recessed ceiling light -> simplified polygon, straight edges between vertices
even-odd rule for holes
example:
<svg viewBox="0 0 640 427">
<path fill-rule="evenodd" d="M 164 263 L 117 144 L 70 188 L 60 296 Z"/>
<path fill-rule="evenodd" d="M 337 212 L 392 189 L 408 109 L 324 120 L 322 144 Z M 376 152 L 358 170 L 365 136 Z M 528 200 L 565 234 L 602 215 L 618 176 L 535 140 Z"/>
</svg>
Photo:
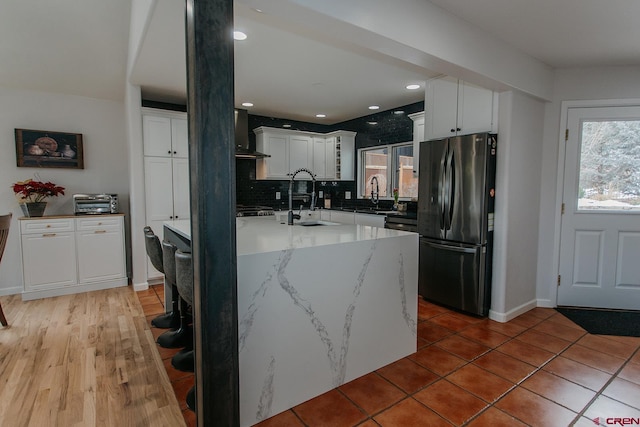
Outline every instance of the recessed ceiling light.
<svg viewBox="0 0 640 427">
<path fill-rule="evenodd" d="M 368 109 L 373 110 L 378 110 L 380 107 L 377 105 L 372 105 L 368 107 Z"/>
<path fill-rule="evenodd" d="M 396 110 L 392 112 L 394 113 L 392 114 L 399 115 L 404 114 L 404 111 L 402 110 Z"/>
<path fill-rule="evenodd" d="M 254 105 L 253 103 L 249 102 L 246 102 L 242 103 L 242 106 L 249 107 L 253 107 Z"/>
<path fill-rule="evenodd" d="M 418 84 L 411 84 L 406 86 L 406 89 L 411 90 L 415 90 L 420 88 L 421 86 Z"/>
<path fill-rule="evenodd" d="M 283 124 L 282 127 L 285 128 L 290 128 L 293 126 L 290 124 Z"/>
<path fill-rule="evenodd" d="M 262 9 L 254 8 L 253 9 L 254 11 L 259 13 L 263 13 L 263 10 Z"/>
<path fill-rule="evenodd" d="M 326 118 L 326 114 L 316 114 L 316 116 L 314 117 L 321 118 Z"/>
<path fill-rule="evenodd" d="M 247 39 L 247 35 L 244 32 L 240 31 L 234 31 L 234 40 L 239 40 L 239 41 Z"/>
<path fill-rule="evenodd" d="M 376 125 L 379 123 L 376 121 L 367 121 L 367 124 L 372 125 Z"/>
</svg>

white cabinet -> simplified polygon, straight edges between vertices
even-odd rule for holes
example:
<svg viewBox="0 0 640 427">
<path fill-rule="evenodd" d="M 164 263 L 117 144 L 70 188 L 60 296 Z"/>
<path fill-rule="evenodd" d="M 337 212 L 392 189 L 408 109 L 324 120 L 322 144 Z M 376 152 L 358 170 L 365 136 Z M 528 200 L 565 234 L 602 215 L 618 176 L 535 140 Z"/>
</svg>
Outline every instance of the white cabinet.
<svg viewBox="0 0 640 427">
<path fill-rule="evenodd" d="M 161 235 L 164 221 L 175 219 L 188 219 L 190 215 L 189 194 L 188 135 L 186 113 L 171 112 L 162 110 L 143 109 L 143 136 L 144 158 L 145 194 L 146 225 L 151 226 L 155 233 Z M 163 276 L 148 261 L 147 278 L 159 278 Z"/>
<path fill-rule="evenodd" d="M 102 215 L 89 218 L 84 217 L 28 218 L 21 219 L 21 246 L 24 283 L 23 300 L 90 291 L 127 285 L 123 215 Z"/>
<path fill-rule="evenodd" d="M 385 220 L 385 215 L 371 214 L 355 213 L 355 224 L 366 225 L 374 227 L 384 228 Z"/>
<path fill-rule="evenodd" d="M 430 80 L 427 85 L 425 96 L 425 140 L 437 139 L 462 134 L 468 134 L 495 130 L 494 123 L 494 99 L 493 92 L 466 82 L 448 76 Z"/>
<path fill-rule="evenodd" d="M 417 112 L 409 115 L 413 122 L 413 174 L 416 178 L 419 174 L 419 160 L 420 142 L 424 141 L 424 129 L 425 117 L 424 112 Z"/>
<path fill-rule="evenodd" d="M 310 169 L 316 176 L 318 180 L 354 180 L 353 164 L 355 144 L 355 132 L 339 131 L 326 134 L 286 130 L 277 128 L 259 127 L 254 130 L 256 137 L 256 150 L 272 156 L 270 157 L 256 160 L 256 179 L 269 179 L 286 180 L 290 178 L 290 174 L 301 168 Z M 309 179 L 305 174 L 299 179 Z"/>
</svg>

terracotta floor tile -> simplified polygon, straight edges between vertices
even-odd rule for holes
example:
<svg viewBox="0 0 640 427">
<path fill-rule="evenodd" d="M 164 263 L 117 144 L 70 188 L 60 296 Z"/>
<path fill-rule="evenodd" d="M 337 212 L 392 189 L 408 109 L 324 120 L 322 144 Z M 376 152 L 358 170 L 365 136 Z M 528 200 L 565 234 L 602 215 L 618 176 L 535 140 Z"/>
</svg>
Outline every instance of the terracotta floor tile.
<svg viewBox="0 0 640 427">
<path fill-rule="evenodd" d="M 439 376 L 407 358 L 403 358 L 398 361 L 379 369 L 378 373 L 407 393 L 413 393 L 440 378 Z"/>
<path fill-rule="evenodd" d="M 505 343 L 497 348 L 498 351 L 509 355 L 517 359 L 537 367 L 541 366 L 555 356 L 555 354 L 546 350 L 540 348 L 526 343 L 518 339 L 514 339 Z"/>
<path fill-rule="evenodd" d="M 578 329 L 567 326 L 562 325 L 558 323 L 551 321 L 545 320 L 531 329 L 541 332 L 545 333 L 564 340 L 573 342 L 577 340 L 581 337 L 587 333 Z"/>
<path fill-rule="evenodd" d="M 542 370 L 537 372 L 523 382 L 521 386 L 533 392 L 570 409 L 576 412 L 580 412 L 591 400 L 595 396 L 595 392 L 552 374 Z"/>
<path fill-rule="evenodd" d="M 551 352 L 558 354 L 569 346 L 571 342 L 540 332 L 533 330 L 528 330 L 516 338 L 519 340 Z"/>
<path fill-rule="evenodd" d="M 592 420 L 599 417 L 633 418 L 640 418 L 640 410 L 634 408 L 612 399 L 601 394 L 590 406 L 584 413 L 585 417 Z"/>
<path fill-rule="evenodd" d="M 255 425 L 255 427 L 304 427 L 304 425 L 293 412 L 292 410 L 288 410 L 279 414 L 269 418 Z"/>
<path fill-rule="evenodd" d="M 171 358 L 163 359 L 163 364 L 171 382 L 190 376 L 195 374 L 191 372 L 186 372 L 180 371 L 174 368 L 171 364 Z"/>
<path fill-rule="evenodd" d="M 445 378 L 449 381 L 468 391 L 490 403 L 495 401 L 513 387 L 512 383 L 472 364 L 469 364 L 457 370 Z"/>
<path fill-rule="evenodd" d="M 491 350 L 490 348 L 484 345 L 480 344 L 458 335 L 454 335 L 441 340 L 434 345 L 450 352 L 451 353 L 469 361 L 474 359 L 483 354 Z"/>
<path fill-rule="evenodd" d="M 471 325 L 472 323 L 466 320 L 454 315 L 454 313 L 445 313 L 432 318 L 429 321 L 445 328 L 449 329 L 453 331 L 459 331 Z"/>
<path fill-rule="evenodd" d="M 450 311 L 448 314 L 452 317 L 463 321 L 468 323 L 473 324 L 485 323 L 488 320 L 485 318 L 471 315 L 459 312 L 454 311 Z"/>
<path fill-rule="evenodd" d="M 634 354 L 629 361 L 633 363 L 640 364 L 640 351 L 639 351 Z"/>
<path fill-rule="evenodd" d="M 477 359 L 472 363 L 481 367 L 493 373 L 514 383 L 518 383 L 533 372 L 537 368 L 498 351 L 493 351 L 485 355 L 484 355 Z"/>
<path fill-rule="evenodd" d="M 560 313 L 556 313 L 547 319 L 547 321 L 548 321 L 560 324 L 569 327 L 583 331 L 585 331 L 582 327 L 575 323 L 571 320 Z"/>
<path fill-rule="evenodd" d="M 628 363 L 621 371 L 618 375 L 618 377 L 635 383 L 640 385 L 640 364 L 632 363 Z"/>
<path fill-rule="evenodd" d="M 366 415 L 343 395 L 338 390 L 334 389 L 299 405 L 292 409 L 302 421 L 309 427 L 351 427 L 366 419 Z"/>
<path fill-rule="evenodd" d="M 495 406 L 529 425 L 542 426 L 569 426 L 577 414 L 532 392 L 520 387 L 518 387 L 510 392 L 498 402 Z"/>
<path fill-rule="evenodd" d="M 460 425 L 472 418 L 486 407 L 487 403 L 468 392 L 448 381 L 444 380 L 440 380 L 415 394 L 414 398 L 430 408 L 438 414 L 456 425 Z"/>
<path fill-rule="evenodd" d="M 430 427 L 451 426 L 450 423 L 428 408 L 411 398 L 407 398 L 373 418 L 381 427 Z"/>
<path fill-rule="evenodd" d="M 455 333 L 451 330 L 435 324 L 430 321 L 426 321 L 418 324 L 417 329 L 417 333 L 418 337 L 431 343 L 435 342 L 450 335 Z"/>
<path fill-rule="evenodd" d="M 425 301 L 420 297 L 418 300 L 418 319 L 420 320 L 424 319 L 428 319 L 437 315 L 445 313 L 449 311 L 445 308 Z"/>
<path fill-rule="evenodd" d="M 562 353 L 561 354 L 562 356 L 606 372 L 612 374 L 618 371 L 619 368 L 624 364 L 625 360 L 616 356 L 610 355 L 582 346 L 578 344 L 574 344 Z"/>
<path fill-rule="evenodd" d="M 495 347 L 509 340 L 510 337 L 499 332 L 489 329 L 485 326 L 481 325 L 474 325 L 460 332 L 460 335 L 471 339 L 487 346 Z"/>
<path fill-rule="evenodd" d="M 150 288 L 144 290 L 136 291 L 136 294 L 138 297 L 139 298 L 143 296 L 153 296 L 155 297 L 157 295 L 153 288 L 152 287 L 148 287 Z"/>
<path fill-rule="evenodd" d="M 374 372 L 363 376 L 339 387 L 340 390 L 352 401 L 365 411 L 369 415 L 375 414 L 391 406 L 406 397 L 406 393 L 401 390 Z"/>
<path fill-rule="evenodd" d="M 357 427 L 379 427 L 379 425 L 374 421 L 370 419 L 369 419 L 364 422 L 360 424 L 357 425 Z"/>
<path fill-rule="evenodd" d="M 159 353 L 162 360 L 168 359 L 172 358 L 175 354 L 181 350 L 181 349 L 178 348 L 174 349 L 169 349 L 161 347 L 160 346 L 156 344 L 156 347 Z"/>
<path fill-rule="evenodd" d="M 610 375 L 596 369 L 574 361 L 561 356 L 558 356 L 541 369 L 555 374 L 566 379 L 595 391 L 599 391 L 606 382 L 610 379 Z"/>
<path fill-rule="evenodd" d="M 145 315 L 145 316 L 161 314 L 165 312 L 165 310 L 162 304 L 158 303 L 155 303 L 151 304 L 142 304 L 142 308 Z"/>
<path fill-rule="evenodd" d="M 141 295 L 137 295 L 141 305 L 161 304 L 160 300 L 155 293 L 151 293 L 153 294 Z"/>
<path fill-rule="evenodd" d="M 526 426 L 526 425 L 513 417 L 499 410 L 494 407 L 490 407 L 479 416 L 468 424 L 466 425 L 469 427 L 513 427 Z"/>
<path fill-rule="evenodd" d="M 632 355 L 637 348 L 637 346 L 627 344 L 602 336 L 587 334 L 578 341 L 577 343 L 586 347 L 605 353 L 620 357 L 626 359 Z"/>
<path fill-rule="evenodd" d="M 417 350 L 419 350 L 433 343 L 431 342 L 426 340 L 419 337 L 417 339 Z"/>
<path fill-rule="evenodd" d="M 489 329 L 511 337 L 514 337 L 525 331 L 527 328 L 521 325 L 510 322 L 504 323 L 497 322 L 490 320 L 486 323 L 486 327 Z"/>
<path fill-rule="evenodd" d="M 465 364 L 466 361 L 446 351 L 432 345 L 431 345 L 407 357 L 410 359 L 424 367 L 442 376 L 447 375 L 455 369 Z"/>
<path fill-rule="evenodd" d="M 195 376 L 190 376 L 171 382 L 173 388 L 177 399 L 181 409 L 187 409 L 186 401 L 186 397 L 188 392 L 195 383 Z"/>
<path fill-rule="evenodd" d="M 529 311 L 511 320 L 510 323 L 514 323 L 529 328 L 534 326 L 543 321 L 544 319 L 534 315 Z"/>
<path fill-rule="evenodd" d="M 620 336 L 600 335 L 603 337 L 612 340 L 617 341 L 621 343 L 629 345 L 636 348 L 640 347 L 640 337 Z"/>
<path fill-rule="evenodd" d="M 636 409 L 640 410 L 640 385 L 616 377 L 606 388 L 602 393 L 604 395 L 633 407 Z"/>
</svg>

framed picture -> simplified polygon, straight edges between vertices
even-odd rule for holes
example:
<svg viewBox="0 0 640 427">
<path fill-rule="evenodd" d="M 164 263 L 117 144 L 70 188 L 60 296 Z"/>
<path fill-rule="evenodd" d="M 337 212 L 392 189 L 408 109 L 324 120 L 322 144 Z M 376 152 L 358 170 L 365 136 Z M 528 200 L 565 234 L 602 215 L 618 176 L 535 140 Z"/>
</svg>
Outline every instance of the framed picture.
<svg viewBox="0 0 640 427">
<path fill-rule="evenodd" d="M 58 132 L 23 129 L 15 129 L 16 155 L 18 167 L 34 167 L 65 168 L 84 169 L 83 154 L 83 141 L 82 134 Z"/>
</svg>

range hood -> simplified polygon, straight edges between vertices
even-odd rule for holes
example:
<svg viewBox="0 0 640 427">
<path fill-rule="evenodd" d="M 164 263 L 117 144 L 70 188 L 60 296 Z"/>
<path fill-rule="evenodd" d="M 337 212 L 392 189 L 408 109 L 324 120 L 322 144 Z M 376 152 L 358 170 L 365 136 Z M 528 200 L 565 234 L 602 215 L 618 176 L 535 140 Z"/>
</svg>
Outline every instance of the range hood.
<svg viewBox="0 0 640 427">
<path fill-rule="evenodd" d="M 238 109 L 234 109 L 235 123 L 235 157 L 238 159 L 259 159 L 271 156 L 269 155 L 252 150 L 249 147 L 248 110 Z"/>
</svg>

